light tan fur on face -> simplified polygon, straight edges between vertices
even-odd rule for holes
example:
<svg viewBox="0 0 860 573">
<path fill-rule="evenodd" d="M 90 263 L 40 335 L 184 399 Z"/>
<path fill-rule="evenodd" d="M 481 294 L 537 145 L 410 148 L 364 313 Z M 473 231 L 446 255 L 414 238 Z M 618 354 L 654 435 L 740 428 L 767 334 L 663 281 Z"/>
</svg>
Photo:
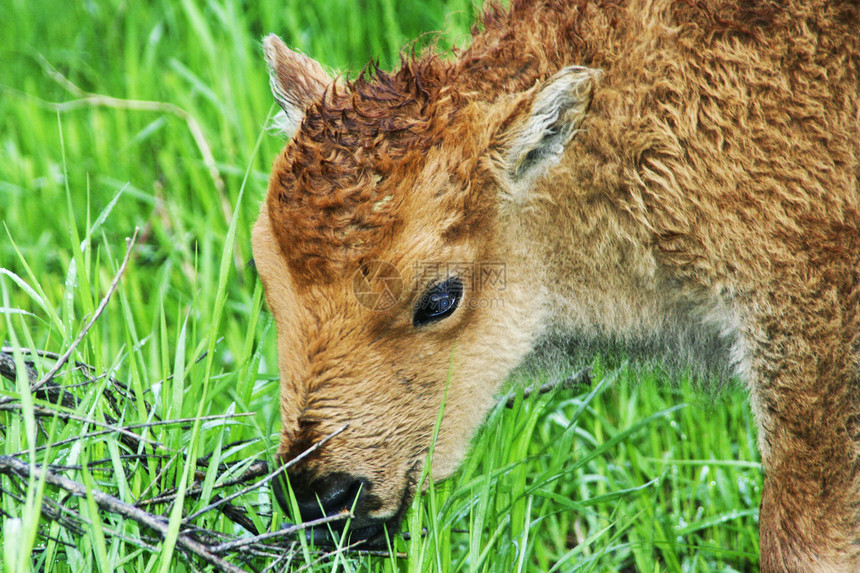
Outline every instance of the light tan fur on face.
<svg viewBox="0 0 860 573">
<path fill-rule="evenodd" d="M 547 335 L 606 338 L 702 358 L 706 367 L 740 375 L 752 394 L 766 479 L 761 511 L 762 571 L 853 571 L 860 568 L 860 138 L 860 10 L 853 2 L 730 3 L 634 2 L 623 4 L 514 0 L 509 11 L 490 5 L 470 48 L 445 61 L 428 52 L 390 75 L 379 71 L 336 86 L 313 60 L 288 56 L 274 40 L 266 40 L 275 94 L 294 121 L 295 134 L 274 165 L 267 201 L 254 230 L 255 258 L 278 329 L 283 427 L 280 454 L 286 459 L 348 421 L 350 426 L 306 465 L 315 478 L 344 471 L 368 481 L 374 502 L 369 519 L 397 518 L 412 495 L 444 396 L 446 407 L 432 466 L 435 479 L 454 472 L 506 375 Z M 505 263 L 505 284 L 468 282 L 460 306 L 449 318 L 417 328 L 412 323 L 415 302 L 433 281 L 422 273 L 431 263 L 456 274 L 484 263 Z M 352 289 L 352 279 L 362 266 L 378 259 L 396 266 L 405 285 L 398 303 L 381 311 L 362 307 Z"/>
</svg>

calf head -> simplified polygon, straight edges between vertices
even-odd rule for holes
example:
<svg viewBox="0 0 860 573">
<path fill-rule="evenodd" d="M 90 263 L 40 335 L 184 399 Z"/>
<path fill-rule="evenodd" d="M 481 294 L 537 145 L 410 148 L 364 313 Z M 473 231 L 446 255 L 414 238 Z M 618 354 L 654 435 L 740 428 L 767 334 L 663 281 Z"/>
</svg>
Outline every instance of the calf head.
<svg viewBox="0 0 860 573">
<path fill-rule="evenodd" d="M 401 517 L 413 496 L 442 411 L 432 462 L 432 480 L 450 475 L 463 457 L 472 434 L 483 419 L 501 382 L 532 346 L 544 320 L 545 307 L 539 269 L 515 231 L 517 217 L 528 200 L 529 190 L 561 157 L 586 114 L 597 72 L 584 68 L 567 68 L 524 93 L 507 94 L 492 101 L 457 89 L 457 68 L 434 57 L 406 61 L 393 76 L 377 70 L 351 82 L 330 79 L 318 63 L 291 51 L 274 35 L 263 42 L 274 94 L 284 113 L 286 130 L 292 138 L 274 164 L 267 197 L 253 233 L 254 257 L 278 331 L 282 427 L 279 456 L 285 463 L 344 425 L 348 427 L 287 472 L 304 520 L 354 508 L 353 534 L 370 538 Z M 283 508 L 289 506 L 283 484 L 274 489 Z"/>
</svg>

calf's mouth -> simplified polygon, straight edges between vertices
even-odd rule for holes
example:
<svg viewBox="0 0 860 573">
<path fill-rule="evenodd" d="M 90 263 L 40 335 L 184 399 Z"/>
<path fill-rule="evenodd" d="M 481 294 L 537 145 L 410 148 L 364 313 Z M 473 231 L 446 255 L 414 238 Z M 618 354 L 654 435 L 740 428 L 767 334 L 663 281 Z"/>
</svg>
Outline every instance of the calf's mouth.
<svg viewBox="0 0 860 573">
<path fill-rule="evenodd" d="M 415 469 L 414 465 L 408 476 L 397 508 L 391 516 L 382 518 L 369 516 L 383 505 L 373 491 L 373 484 L 365 479 L 357 479 L 345 473 L 336 473 L 325 477 L 324 484 L 316 487 L 303 487 L 297 492 L 294 485 L 293 493 L 300 515 L 296 516 L 289 498 L 286 480 L 283 474 L 273 480 L 273 493 L 278 504 L 285 513 L 300 519 L 302 523 L 306 523 L 339 516 L 343 517 L 312 526 L 307 531 L 308 540 L 317 546 L 328 546 L 360 543 L 362 548 L 385 549 L 389 547 L 388 538 L 398 533 L 402 522 L 415 494 L 416 482 L 413 476 Z M 296 482 L 301 484 L 304 480 L 299 476 Z M 294 484 L 292 475 L 289 483 Z M 320 483 L 320 479 L 310 483 Z"/>
</svg>

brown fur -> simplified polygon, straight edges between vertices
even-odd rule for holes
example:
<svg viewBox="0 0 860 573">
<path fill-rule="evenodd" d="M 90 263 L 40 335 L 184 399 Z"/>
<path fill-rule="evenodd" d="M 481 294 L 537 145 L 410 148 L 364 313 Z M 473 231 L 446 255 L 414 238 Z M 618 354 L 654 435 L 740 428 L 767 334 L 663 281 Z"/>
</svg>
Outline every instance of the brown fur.
<svg viewBox="0 0 860 573">
<path fill-rule="evenodd" d="M 509 12 L 491 4 L 474 32 L 472 46 L 451 60 L 427 53 L 390 74 L 375 70 L 350 83 L 322 81 L 319 66 L 291 58 L 285 47 L 267 38 L 267 51 L 276 80 L 310 77 L 297 88 L 276 81 L 286 111 L 304 117 L 300 128 L 275 163 L 268 196 L 254 231 L 255 258 L 279 332 L 283 433 L 280 452 L 285 460 L 347 421 L 351 425 L 297 472 L 297 482 L 308 484 L 345 470 L 367 482 L 357 511 L 365 521 L 397 519 L 412 495 L 445 391 L 447 399 L 433 464 L 434 478 L 454 471 L 506 374 L 546 335 L 562 333 L 700 350 L 730 363 L 751 391 L 766 479 L 760 514 L 763 571 L 851 571 L 860 568 L 860 76 L 860 10 L 854 2 L 595 2 L 514 0 Z M 427 263 L 505 262 L 506 289 L 467 280 L 463 301 L 450 318 L 416 329 L 411 322 L 415 303 L 428 286 Z M 372 260 L 385 260 L 399 269 L 405 286 L 397 304 L 381 310 L 361 306 L 351 290 L 353 273 Z M 501 296 L 503 304 L 483 309 L 480 301 Z M 365 279 L 380 288 L 384 279 L 370 275 Z"/>
</svg>

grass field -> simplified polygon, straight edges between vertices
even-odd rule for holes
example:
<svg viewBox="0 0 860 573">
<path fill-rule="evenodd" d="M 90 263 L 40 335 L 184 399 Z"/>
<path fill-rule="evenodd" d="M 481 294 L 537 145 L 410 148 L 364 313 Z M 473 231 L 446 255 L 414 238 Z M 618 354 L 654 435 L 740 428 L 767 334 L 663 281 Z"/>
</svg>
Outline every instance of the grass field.
<svg viewBox="0 0 860 573">
<path fill-rule="evenodd" d="M 270 31 L 337 70 L 357 72 L 370 57 L 391 68 L 410 39 L 427 45 L 441 29 L 440 45 L 463 44 L 474 12 L 471 1 L 317 0 L 239 1 L 5 0 L 0 6 L 0 338 L 17 377 L 0 378 L 0 538 L 4 571 L 178 571 L 227 570 L 197 557 L 182 543 L 192 538 L 210 546 L 280 528 L 287 518 L 272 508 L 267 487 L 254 490 L 232 501 L 250 526 L 243 528 L 226 511 L 199 512 L 257 460 L 272 461 L 278 430 L 275 329 L 263 304 L 261 286 L 250 268 L 250 231 L 266 187 L 268 168 L 283 142 L 263 129 L 273 110 L 260 48 L 261 35 Z M 631 368 L 613 355 L 591 357 L 595 380 L 590 387 L 535 397 L 493 410 L 461 472 L 418 498 L 403 526 L 411 535 L 395 538 L 388 556 L 310 548 L 301 535 L 270 550 L 219 553 L 224 562 L 248 571 L 750 571 L 758 569 L 757 519 L 761 480 L 752 421 L 743 392 L 731 388 L 715 399 L 696 393 L 687 379 L 670 378 L 659 368 Z M 100 493 L 161 517 L 161 533 L 103 505 Z M 31 384 L 58 363 L 55 355 L 74 348 L 52 383 L 35 393 Z M 99 311 L 137 227 L 139 232 L 117 290 Z M 38 471 L 47 468 L 56 476 L 84 485 L 86 495 L 73 495 Z M 546 376 L 519 374 L 511 383 L 522 387 Z"/>
</svg>

